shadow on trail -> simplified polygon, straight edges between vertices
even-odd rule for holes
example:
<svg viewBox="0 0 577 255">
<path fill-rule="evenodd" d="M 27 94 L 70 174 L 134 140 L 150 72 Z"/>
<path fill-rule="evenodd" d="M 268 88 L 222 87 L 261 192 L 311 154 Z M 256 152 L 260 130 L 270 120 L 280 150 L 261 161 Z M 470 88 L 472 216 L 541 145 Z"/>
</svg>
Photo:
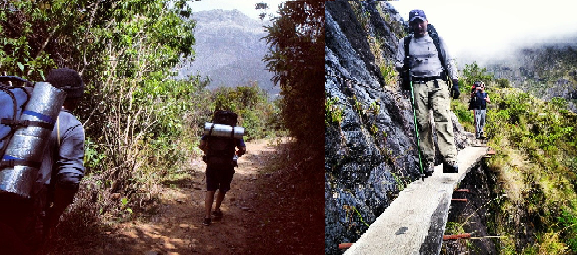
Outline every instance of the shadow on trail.
<svg viewBox="0 0 577 255">
<path fill-rule="evenodd" d="M 202 190 L 203 188 L 206 184 L 191 178 L 183 178 L 185 179 L 173 180 L 167 180 L 160 183 L 165 187 L 170 188 L 182 188 L 189 189 Z"/>
<path fill-rule="evenodd" d="M 97 222 L 93 219 L 83 219 L 84 212 L 71 214 L 59 228 L 55 247 L 51 249 L 49 254 L 227 254 L 251 254 L 250 249 L 246 245 L 248 218 L 254 217 L 254 208 L 250 206 L 249 200 L 255 197 L 254 186 L 249 183 L 255 178 L 256 174 L 243 171 L 236 172 L 229 192 L 221 208 L 225 216 L 218 222 L 214 222 L 209 226 L 201 225 L 204 213 L 205 184 L 203 179 L 205 171 L 193 173 L 192 177 L 179 180 L 164 181 L 153 213 L 148 214 L 144 208 L 133 208 L 135 216 L 130 217 L 106 224 L 102 223 L 88 228 L 79 228 L 88 221 Z M 80 210 L 88 208 L 76 208 Z"/>
<path fill-rule="evenodd" d="M 204 169 L 193 167 L 186 171 L 191 175 L 179 179 L 164 181 L 159 185 L 144 189 L 144 196 L 155 196 L 156 198 L 147 200 L 147 204 L 132 205 L 133 215 L 128 215 L 123 220 L 102 223 L 86 228 L 86 219 L 82 219 L 91 213 L 72 213 L 59 229 L 59 238 L 50 254 L 245 254 L 308 254 L 311 246 L 319 246 L 322 253 L 324 233 L 324 214 L 323 171 L 318 171 L 318 177 L 294 172 L 287 168 L 286 154 L 277 154 L 278 150 L 286 145 L 270 146 L 266 143 L 248 143 L 248 154 L 239 159 L 239 166 L 235 171 L 231 187 L 221 208 L 224 214 L 223 219 L 208 226 L 201 225 L 204 215 L 205 182 Z M 274 171 L 276 167 L 286 169 L 281 171 Z M 196 161 L 192 164 L 204 165 Z M 91 219 L 94 223 L 100 221 Z M 77 207 L 77 211 L 84 208 Z"/>
</svg>

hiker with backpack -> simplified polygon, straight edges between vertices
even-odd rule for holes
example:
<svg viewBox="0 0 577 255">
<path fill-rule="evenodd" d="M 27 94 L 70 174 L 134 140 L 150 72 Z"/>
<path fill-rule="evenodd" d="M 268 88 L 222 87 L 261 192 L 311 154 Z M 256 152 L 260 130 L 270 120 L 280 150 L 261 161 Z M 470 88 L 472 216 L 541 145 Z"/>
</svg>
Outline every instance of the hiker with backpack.
<svg viewBox="0 0 577 255">
<path fill-rule="evenodd" d="M 207 226 L 212 223 L 211 212 L 217 222 L 224 216 L 220 208 L 226 193 L 230 189 L 230 185 L 235 172 L 233 168 L 237 166 L 237 158 L 246 153 L 246 147 L 243 139 L 244 129 L 236 127 L 237 121 L 237 114 L 229 111 L 222 111 L 218 110 L 214 112 L 212 123 L 206 123 L 205 128 L 205 135 L 202 136 L 199 148 L 204 151 L 205 155 L 203 158 L 207 165 L 206 172 L 206 181 L 205 214 L 203 221 L 203 225 Z M 216 210 L 212 211 L 212 206 L 217 188 L 219 191 L 216 196 L 215 209 Z M 242 134 L 238 135 L 237 130 L 241 129 Z"/>
<path fill-rule="evenodd" d="M 458 73 L 453 57 L 450 55 L 442 38 L 438 36 L 433 26 L 429 24 L 424 12 L 420 10 L 412 10 L 409 14 L 409 26 L 414 33 L 399 40 L 399 45 L 396 57 L 396 68 L 403 76 L 402 89 L 411 90 L 411 100 L 414 110 L 417 142 L 419 151 L 419 164 L 423 178 L 432 175 L 434 168 L 435 150 L 433 144 L 432 128 L 429 122 L 430 116 L 428 111 L 432 110 L 437 130 L 438 146 L 443 157 L 443 173 L 458 173 L 457 158 L 457 152 L 454 140 L 453 125 L 449 114 L 450 104 L 450 96 L 454 99 L 458 98 L 460 94 L 458 83 Z"/>
<path fill-rule="evenodd" d="M 485 139 L 483 130 L 485 125 L 486 117 L 486 104 L 490 103 L 490 99 L 488 95 L 485 91 L 485 83 L 481 81 L 476 81 L 473 86 L 473 90 L 471 94 L 470 109 L 474 111 L 475 121 L 475 127 L 476 139 Z"/>
<path fill-rule="evenodd" d="M 50 241 L 50 237 L 66 207 L 72 202 L 84 173 L 83 159 L 84 155 L 84 127 L 69 111 L 76 108 L 83 94 L 84 84 L 78 73 L 74 70 L 63 68 L 50 71 L 45 83 L 38 83 L 34 86 L 7 89 L 3 84 L 3 91 L 11 94 L 12 100 L 2 101 L 2 106 L 13 105 L 7 108 L 14 109 L 16 114 L 2 119 L 3 130 L 9 129 L 2 142 L 2 166 L 0 177 L 0 202 L 5 210 L 0 211 L 0 245 L 7 254 L 33 254 Z M 31 178 L 10 178 L 18 175 L 27 175 Z M 38 141 L 29 144 L 22 141 Z M 27 152 L 19 154 L 20 149 Z M 13 79 L 19 77 L 2 77 Z M 20 159 L 16 154 L 22 155 Z"/>
<path fill-rule="evenodd" d="M 63 68 L 50 71 L 46 79 L 52 86 L 66 90 L 66 98 L 56 121 L 56 124 L 44 153 L 44 159 L 40 168 L 41 176 L 40 182 L 46 184 L 47 195 L 45 230 L 45 236 L 49 239 L 57 225 L 61 216 L 69 204 L 72 204 L 75 195 L 79 189 L 79 184 L 84 175 L 84 149 L 85 133 L 83 125 L 71 112 L 76 109 L 81 101 L 84 92 L 85 86 L 78 72 L 67 68 Z"/>
</svg>

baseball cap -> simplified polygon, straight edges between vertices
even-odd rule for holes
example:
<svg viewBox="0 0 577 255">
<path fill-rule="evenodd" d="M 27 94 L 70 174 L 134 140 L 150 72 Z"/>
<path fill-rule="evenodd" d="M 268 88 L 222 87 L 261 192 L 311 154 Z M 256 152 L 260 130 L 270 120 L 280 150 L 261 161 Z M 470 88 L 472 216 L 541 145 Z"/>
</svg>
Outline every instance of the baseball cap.
<svg viewBox="0 0 577 255">
<path fill-rule="evenodd" d="M 423 10 L 419 10 L 417 9 L 409 12 L 409 22 L 411 22 L 415 20 L 416 19 L 427 20 L 426 16 Z"/>
</svg>

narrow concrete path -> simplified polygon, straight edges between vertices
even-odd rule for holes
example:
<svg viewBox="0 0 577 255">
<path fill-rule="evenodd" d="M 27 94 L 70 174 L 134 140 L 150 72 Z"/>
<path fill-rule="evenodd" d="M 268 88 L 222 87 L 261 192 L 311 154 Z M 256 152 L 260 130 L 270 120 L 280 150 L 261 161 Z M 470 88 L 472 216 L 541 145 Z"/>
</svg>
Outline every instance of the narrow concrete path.
<svg viewBox="0 0 577 255">
<path fill-rule="evenodd" d="M 420 179 L 408 185 L 381 215 L 377 219 L 361 237 L 361 238 L 346 251 L 344 255 L 358 254 L 369 255 L 373 254 L 377 255 L 388 254 L 398 255 L 429 254 L 439 254 L 453 190 L 457 187 L 459 182 L 465 177 L 467 172 L 487 153 L 487 147 L 468 147 L 458 152 L 458 159 L 459 173 L 446 174 L 442 172 L 442 165 L 436 167 L 433 175 L 424 181 Z"/>
</svg>

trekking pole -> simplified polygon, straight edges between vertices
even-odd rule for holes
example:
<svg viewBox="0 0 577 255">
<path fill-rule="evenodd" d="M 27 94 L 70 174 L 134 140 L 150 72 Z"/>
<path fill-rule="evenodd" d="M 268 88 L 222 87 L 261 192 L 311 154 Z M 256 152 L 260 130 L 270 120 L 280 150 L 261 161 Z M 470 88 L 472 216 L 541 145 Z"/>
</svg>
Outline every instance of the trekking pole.
<svg viewBox="0 0 577 255">
<path fill-rule="evenodd" d="M 419 135 L 417 123 L 416 113 L 415 106 L 415 102 L 414 91 L 412 83 L 412 69 L 409 69 L 409 83 L 411 91 L 411 101 L 413 109 L 414 120 L 415 130 L 415 135 L 417 142 L 418 153 L 419 161 L 419 167 L 421 175 L 422 180 L 424 181 L 425 176 L 422 164 L 421 153 L 421 151 L 419 139 Z"/>
</svg>

